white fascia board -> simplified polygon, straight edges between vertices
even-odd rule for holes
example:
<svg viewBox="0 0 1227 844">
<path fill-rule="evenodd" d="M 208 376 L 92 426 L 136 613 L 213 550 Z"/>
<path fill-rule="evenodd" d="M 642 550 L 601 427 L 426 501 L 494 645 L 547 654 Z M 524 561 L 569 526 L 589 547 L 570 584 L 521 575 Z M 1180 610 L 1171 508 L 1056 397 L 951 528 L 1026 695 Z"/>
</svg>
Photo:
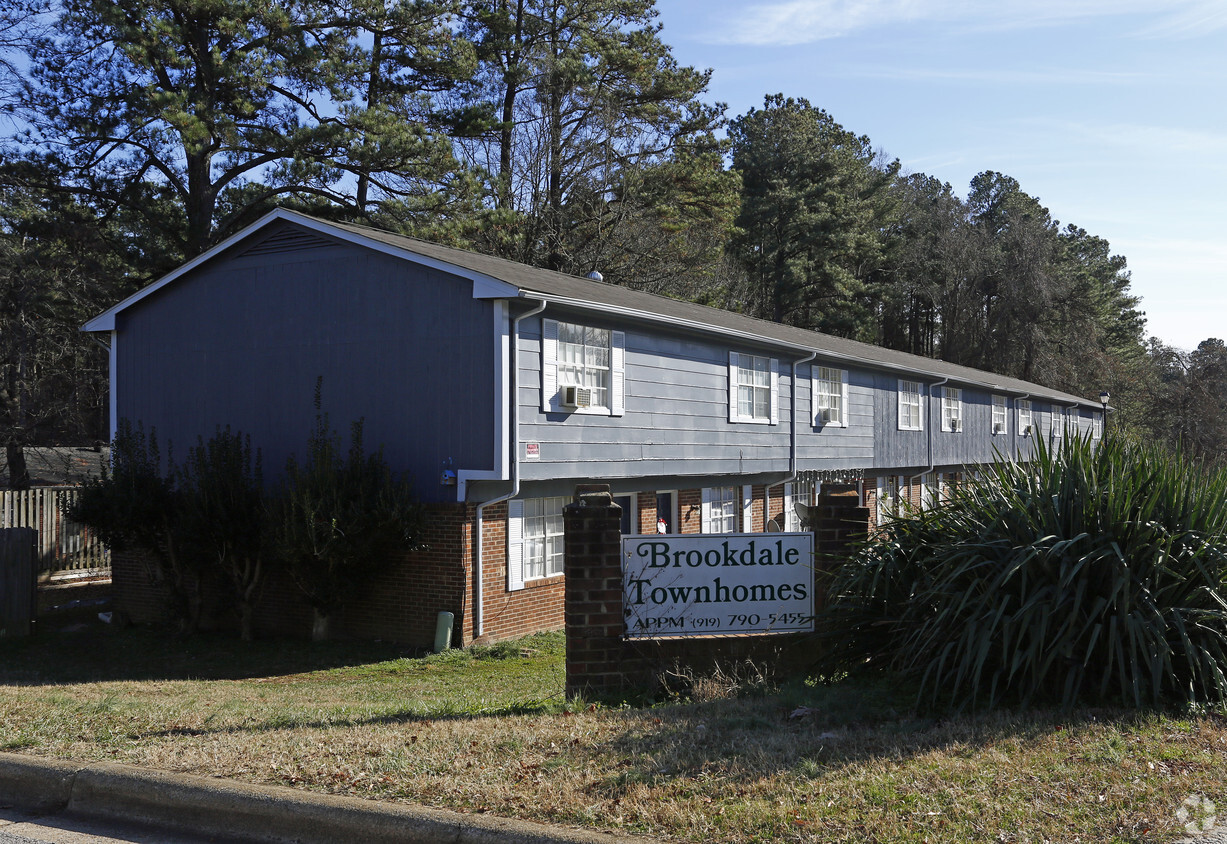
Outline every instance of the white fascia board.
<svg viewBox="0 0 1227 844">
<path fill-rule="evenodd" d="M 87 332 L 114 331 L 117 314 L 152 294 L 275 221 L 288 220 L 320 234 L 345 242 L 351 243 L 419 265 L 442 271 L 448 274 L 470 280 L 473 286 L 473 299 L 486 299 L 515 297 L 519 292 L 519 288 L 494 277 L 470 270 L 365 236 L 359 233 L 335 227 L 330 224 L 287 209 L 278 208 L 160 279 L 128 297 L 113 307 L 84 324 L 80 330 Z"/>
<path fill-rule="evenodd" d="M 744 331 L 714 326 L 700 321 L 666 316 L 651 312 L 549 294 L 537 291 L 523 290 L 520 297 L 545 300 L 553 304 L 627 317 L 648 322 L 661 323 L 727 338 L 737 338 L 759 347 L 767 346 L 796 353 L 857 364 L 861 366 L 905 374 L 924 379 L 943 379 L 977 387 L 989 388 L 1000 393 L 1017 394 L 1018 390 L 1007 387 L 996 382 L 962 379 L 924 369 L 907 367 L 834 352 L 819 347 L 794 344 Z M 1033 394 L 1038 397 L 1050 401 L 1069 402 L 1066 396 Z M 1078 400 L 1080 406 L 1100 408 L 1100 404 L 1087 400 Z"/>
</svg>

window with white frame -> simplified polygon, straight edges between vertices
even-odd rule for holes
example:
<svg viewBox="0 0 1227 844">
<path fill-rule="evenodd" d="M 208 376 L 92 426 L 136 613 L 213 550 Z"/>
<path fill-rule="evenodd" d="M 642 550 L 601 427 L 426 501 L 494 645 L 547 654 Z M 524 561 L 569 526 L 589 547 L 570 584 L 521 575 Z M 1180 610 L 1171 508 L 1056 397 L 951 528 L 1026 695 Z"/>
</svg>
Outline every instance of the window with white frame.
<svg viewBox="0 0 1227 844">
<path fill-rule="evenodd" d="M 992 395 L 992 432 L 994 435 L 1007 433 L 1007 415 L 1006 396 Z"/>
<path fill-rule="evenodd" d="M 559 322 L 558 327 L 558 377 L 560 386 L 569 385 L 584 387 L 591 391 L 591 407 L 607 408 L 610 382 L 610 330 Z"/>
<path fill-rule="evenodd" d="M 523 590 L 526 581 L 563 574 L 563 523 L 562 512 L 567 500 L 563 497 L 530 499 L 513 499 L 507 502 L 506 536 L 507 540 L 507 591 Z"/>
<path fill-rule="evenodd" d="M 943 387 L 941 406 L 941 431 L 957 432 L 962 430 L 963 412 L 960 388 Z"/>
<path fill-rule="evenodd" d="M 1091 435 L 1093 439 L 1100 439 L 1103 435 L 1103 415 L 1096 413 L 1092 413 L 1091 420 Z"/>
<path fill-rule="evenodd" d="M 1019 433 L 1025 436 L 1032 433 L 1033 418 L 1032 409 L 1032 402 L 1028 399 L 1019 399 L 1015 401 L 1018 417 L 1017 421 Z"/>
<path fill-rule="evenodd" d="M 737 526 L 737 496 L 735 486 L 704 488 L 702 492 L 701 527 L 704 534 L 735 533 Z"/>
<path fill-rule="evenodd" d="M 913 381 L 898 380 L 898 429 L 903 430 L 922 430 L 921 397 L 921 383 Z"/>
<path fill-rule="evenodd" d="M 729 421 L 734 422 L 749 422 L 763 424 L 778 424 L 778 405 L 777 401 L 779 364 L 777 359 L 734 352 L 729 353 Z"/>
<path fill-rule="evenodd" d="M 815 366 L 813 370 L 812 394 L 814 399 L 812 408 L 815 424 L 819 426 L 847 427 L 847 371 L 835 368 Z"/>
<path fill-rule="evenodd" d="M 624 413 L 625 332 L 553 320 L 542 320 L 542 410 L 548 412 L 586 413 L 618 416 Z"/>
<path fill-rule="evenodd" d="M 1051 432 L 1053 438 L 1059 438 L 1063 436 L 1065 425 L 1065 414 L 1064 409 L 1053 405 L 1051 409 L 1050 419 L 1051 423 Z"/>
<path fill-rule="evenodd" d="M 567 500 L 564 496 L 535 499 L 525 499 L 524 504 L 524 577 L 528 580 L 563 574 L 564 531 L 562 512 Z"/>
</svg>

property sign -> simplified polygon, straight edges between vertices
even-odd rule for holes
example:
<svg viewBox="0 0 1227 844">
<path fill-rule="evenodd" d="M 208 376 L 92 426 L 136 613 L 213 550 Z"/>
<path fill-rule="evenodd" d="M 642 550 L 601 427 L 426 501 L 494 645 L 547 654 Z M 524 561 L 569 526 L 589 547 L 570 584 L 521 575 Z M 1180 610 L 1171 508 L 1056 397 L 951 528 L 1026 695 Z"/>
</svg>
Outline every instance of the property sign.
<svg viewBox="0 0 1227 844">
<path fill-rule="evenodd" d="M 753 534 L 681 535 L 666 534 L 624 536 L 622 540 L 624 603 L 627 637 L 698 636 L 804 632 L 813 631 L 813 535 L 809 533 L 761 533 Z"/>
</svg>

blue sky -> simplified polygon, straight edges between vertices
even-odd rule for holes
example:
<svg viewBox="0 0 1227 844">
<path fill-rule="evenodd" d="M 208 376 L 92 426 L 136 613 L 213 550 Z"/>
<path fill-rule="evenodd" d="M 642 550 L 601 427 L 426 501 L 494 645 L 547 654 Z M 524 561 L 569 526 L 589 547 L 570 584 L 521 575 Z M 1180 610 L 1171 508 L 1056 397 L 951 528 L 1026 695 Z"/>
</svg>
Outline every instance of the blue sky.
<svg viewBox="0 0 1227 844">
<path fill-rule="evenodd" d="M 946 181 L 963 197 L 974 174 L 993 169 L 1013 177 L 1063 224 L 1071 222 L 1110 242 L 1114 253 L 1125 255 L 1153 337 L 1187 349 L 1210 336 L 1227 339 L 1227 50 L 1227 0 L 791 0 L 750 4 L 728 0 L 658 0 L 662 37 L 682 63 L 713 69 L 709 98 L 728 103 L 730 116 L 744 113 L 770 92 L 805 98 L 903 164 L 904 170 L 925 172 Z"/>
</svg>

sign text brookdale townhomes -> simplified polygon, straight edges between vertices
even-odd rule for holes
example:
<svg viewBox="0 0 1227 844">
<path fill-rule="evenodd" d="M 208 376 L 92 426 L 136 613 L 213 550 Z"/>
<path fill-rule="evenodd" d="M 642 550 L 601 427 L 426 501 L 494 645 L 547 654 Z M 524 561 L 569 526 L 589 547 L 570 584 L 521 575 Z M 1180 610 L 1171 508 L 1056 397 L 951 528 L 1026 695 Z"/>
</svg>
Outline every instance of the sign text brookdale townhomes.
<svg viewBox="0 0 1227 844">
<path fill-rule="evenodd" d="M 627 637 L 738 635 L 754 633 L 808 632 L 813 630 L 813 534 L 807 533 L 625 536 L 622 540 L 624 603 Z"/>
</svg>

